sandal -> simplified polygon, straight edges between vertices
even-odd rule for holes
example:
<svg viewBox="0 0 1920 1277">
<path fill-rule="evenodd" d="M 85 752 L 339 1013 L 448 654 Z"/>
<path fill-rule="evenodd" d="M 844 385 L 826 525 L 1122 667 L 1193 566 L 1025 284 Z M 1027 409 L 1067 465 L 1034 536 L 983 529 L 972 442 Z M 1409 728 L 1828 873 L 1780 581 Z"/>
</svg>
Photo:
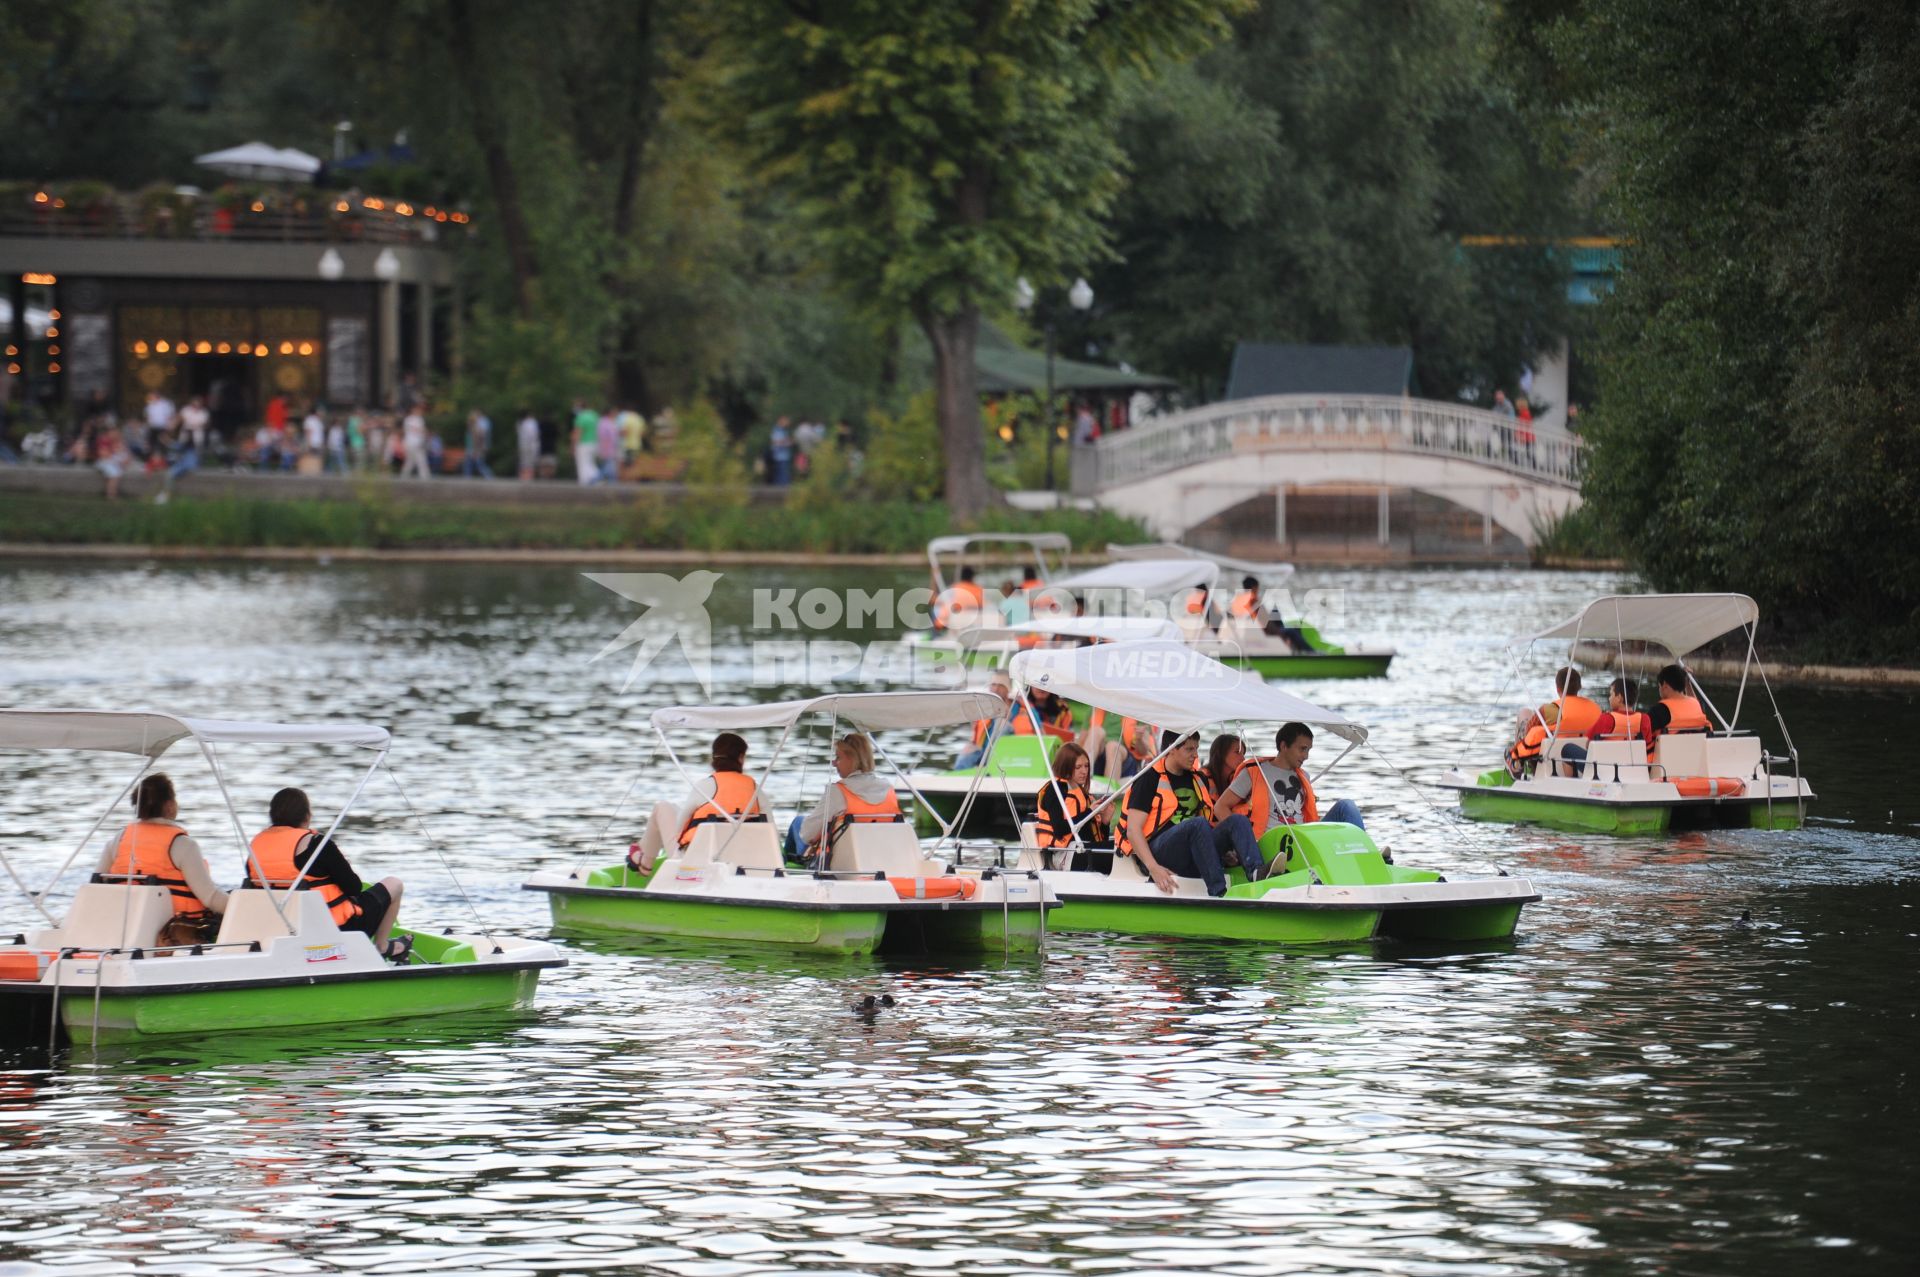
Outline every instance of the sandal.
<svg viewBox="0 0 1920 1277">
<path fill-rule="evenodd" d="M 410 963 L 413 946 L 412 935 L 397 935 L 389 938 L 381 956 L 396 965 L 406 965 Z"/>
</svg>

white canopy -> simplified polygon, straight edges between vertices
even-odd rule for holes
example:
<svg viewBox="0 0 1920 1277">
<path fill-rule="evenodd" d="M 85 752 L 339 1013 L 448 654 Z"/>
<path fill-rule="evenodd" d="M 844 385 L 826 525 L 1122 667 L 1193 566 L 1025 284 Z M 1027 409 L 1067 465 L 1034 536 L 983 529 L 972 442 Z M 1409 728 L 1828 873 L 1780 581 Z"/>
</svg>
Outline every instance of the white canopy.
<svg viewBox="0 0 1920 1277">
<path fill-rule="evenodd" d="M 312 177 L 323 165 L 318 157 L 290 148 L 275 148 L 263 142 L 254 141 L 196 157 L 195 163 L 232 176 L 272 181 L 290 180 Z"/>
<path fill-rule="evenodd" d="M 1196 586 L 1212 587 L 1218 575 L 1218 567 L 1210 561 L 1193 559 L 1159 559 L 1122 561 L 1076 573 L 1049 583 L 1049 588 L 1076 591 L 1100 589 L 1136 590 L 1151 596 L 1164 596 Z"/>
<path fill-rule="evenodd" d="M 830 694 L 799 701 L 733 706 L 674 706 L 655 711 L 650 717 L 655 729 L 686 728 L 717 731 L 759 728 L 787 728 L 809 713 L 830 713 L 863 730 L 930 728 L 1004 715 L 1007 705 L 996 696 L 985 691 L 904 691 Z"/>
<path fill-rule="evenodd" d="M 1170 730 L 1187 731 L 1218 723 L 1245 720 L 1301 722 L 1325 729 L 1355 744 L 1367 739 L 1367 729 L 1337 714 L 1260 681 L 1256 675 L 1227 666 L 1177 641 L 1157 639 L 1068 649 L 1038 649 L 1017 654 L 1008 665 L 1011 675 L 1024 684 Z"/>
<path fill-rule="evenodd" d="M 1286 580 L 1295 572 L 1294 564 L 1284 562 L 1263 563 L 1210 552 L 1174 543 L 1163 543 L 1125 545 L 1109 543 L 1107 552 L 1112 559 L 1130 561 L 1187 558 L 1213 562 L 1228 572 L 1254 576 L 1260 579 L 1263 586 Z"/>
<path fill-rule="evenodd" d="M 960 642 L 968 645 L 1013 639 L 1034 633 L 1049 638 L 1090 638 L 1112 642 L 1135 641 L 1158 638 L 1178 639 L 1181 635 L 1179 627 L 1170 620 L 1161 618 L 1099 615 L 1095 616 L 1060 616 L 1001 626 L 987 626 L 964 631 L 953 636 Z"/>
<path fill-rule="evenodd" d="M 1591 602 L 1575 616 L 1537 634 L 1514 641 L 1516 645 L 1543 640 L 1640 640 L 1663 647 L 1678 658 L 1729 632 L 1757 624 L 1759 613 L 1757 605 L 1749 596 L 1737 594 L 1659 594 L 1602 597 Z"/>
<path fill-rule="evenodd" d="M 385 728 L 363 723 L 285 724 L 182 717 L 150 711 L 34 710 L 0 710 L 0 748 L 37 749 L 71 749 L 136 754 L 156 759 L 177 741 L 190 737 L 213 743 L 311 744 L 385 748 L 391 739 Z"/>
<path fill-rule="evenodd" d="M 937 537 L 928 542 L 928 556 L 961 553 L 974 545 L 1005 544 L 1018 544 L 1040 549 L 1057 550 L 1063 552 L 1070 550 L 1071 542 L 1067 534 L 1048 532 L 1033 533 L 981 533 L 952 535 Z"/>
</svg>

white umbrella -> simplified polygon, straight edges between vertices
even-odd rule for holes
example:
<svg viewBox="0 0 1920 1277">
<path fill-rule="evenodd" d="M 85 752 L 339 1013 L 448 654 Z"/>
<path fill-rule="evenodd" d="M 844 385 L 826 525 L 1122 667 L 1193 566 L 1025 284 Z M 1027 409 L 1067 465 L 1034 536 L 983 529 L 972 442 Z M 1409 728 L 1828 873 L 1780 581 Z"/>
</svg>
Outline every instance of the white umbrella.
<svg viewBox="0 0 1920 1277">
<path fill-rule="evenodd" d="M 276 148 L 262 142 L 256 141 L 196 157 L 195 164 L 232 176 L 272 181 L 286 181 L 310 179 L 323 164 L 319 158 L 291 148 Z"/>
</svg>

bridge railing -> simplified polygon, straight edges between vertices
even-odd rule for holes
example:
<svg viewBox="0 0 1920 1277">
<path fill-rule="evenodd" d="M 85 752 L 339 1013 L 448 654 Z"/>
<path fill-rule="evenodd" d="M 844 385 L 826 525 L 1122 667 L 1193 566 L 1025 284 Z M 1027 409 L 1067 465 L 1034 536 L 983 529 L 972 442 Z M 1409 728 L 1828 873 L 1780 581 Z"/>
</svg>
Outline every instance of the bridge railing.
<svg viewBox="0 0 1920 1277">
<path fill-rule="evenodd" d="M 1276 396 L 1214 404 L 1145 422 L 1075 450 L 1074 489 L 1082 495 L 1166 473 L 1209 459 L 1244 451 L 1352 448 L 1391 450 L 1454 457 L 1539 482 L 1577 488 L 1581 476 L 1582 440 L 1560 429 L 1546 430 L 1488 410 L 1438 401 L 1386 396 L 1291 396 Z"/>
</svg>

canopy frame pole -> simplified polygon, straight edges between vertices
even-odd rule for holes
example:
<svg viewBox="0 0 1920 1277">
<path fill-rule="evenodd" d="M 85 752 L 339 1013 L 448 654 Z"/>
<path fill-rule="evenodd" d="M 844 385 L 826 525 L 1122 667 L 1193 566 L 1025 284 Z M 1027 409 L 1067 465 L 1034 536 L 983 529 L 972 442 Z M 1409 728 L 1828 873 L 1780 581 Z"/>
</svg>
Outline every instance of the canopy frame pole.
<svg viewBox="0 0 1920 1277">
<path fill-rule="evenodd" d="M 470 914 L 495 955 L 503 953 L 503 948 L 473 903 L 458 875 L 454 871 L 438 841 L 413 804 L 395 772 L 389 767 L 380 767 L 390 779 L 412 818 L 454 884 Z M 387 750 L 383 749 L 380 756 L 384 759 Z"/>
<path fill-rule="evenodd" d="M 1464 833 L 1469 841 L 1475 843 L 1475 850 L 1502 876 L 1507 876 L 1507 870 L 1489 855 L 1472 827 L 1473 822 L 1459 817 L 1454 809 L 1444 808 L 1432 799 L 1406 772 L 1389 759 L 1370 737 L 1366 743 L 1368 749 L 1399 779 L 1416 794 L 1445 829 Z"/>
<path fill-rule="evenodd" d="M 22 891 L 34 904 L 37 910 L 53 925 L 58 926 L 58 922 L 46 908 L 43 902 L 104 824 L 107 818 L 145 776 L 156 760 L 143 754 L 142 764 L 115 798 L 111 800 L 39 894 L 32 892 L 8 864 L 7 871 Z"/>
<path fill-rule="evenodd" d="M 286 914 L 283 899 L 275 896 L 271 889 L 265 887 L 266 876 L 242 828 L 235 803 L 225 781 L 216 752 L 210 743 L 196 733 L 194 737 L 207 761 L 225 802 L 235 835 L 243 855 L 243 863 L 250 865 L 253 880 L 260 882 L 266 891 L 267 898 L 291 936 L 297 930 Z"/>
<path fill-rule="evenodd" d="M 1743 664 L 1741 680 L 1737 694 L 1732 723 L 1730 729 L 1738 723 L 1744 702 L 1744 697 L 1755 656 L 1757 623 L 1746 627 L 1748 641 L 1746 658 Z"/>
<path fill-rule="evenodd" d="M 1778 726 L 1781 732 L 1794 770 L 1796 814 L 1800 826 L 1805 827 L 1805 807 L 1804 784 L 1801 778 L 1797 748 L 1793 743 L 1765 673 L 1763 663 L 1756 663 Z M 1771 808 L 1772 778 L 1769 770 L 1768 779 L 1769 809 Z"/>
</svg>

